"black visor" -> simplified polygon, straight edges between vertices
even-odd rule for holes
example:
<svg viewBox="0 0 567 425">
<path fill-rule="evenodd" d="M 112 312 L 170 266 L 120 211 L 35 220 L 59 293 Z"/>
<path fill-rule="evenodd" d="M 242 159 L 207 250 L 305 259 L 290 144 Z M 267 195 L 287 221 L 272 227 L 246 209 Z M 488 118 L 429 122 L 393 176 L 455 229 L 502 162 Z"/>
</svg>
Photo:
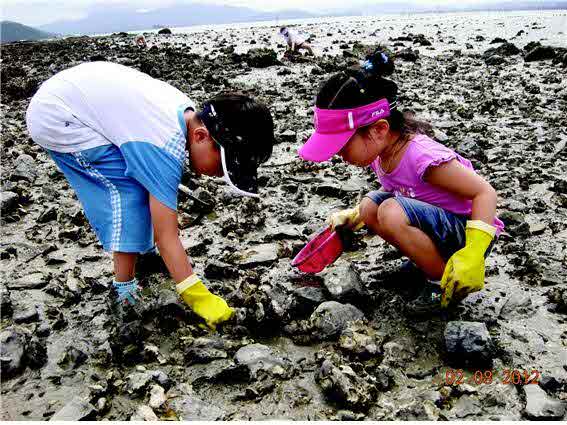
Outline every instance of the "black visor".
<svg viewBox="0 0 567 425">
<path fill-rule="evenodd" d="M 229 186 L 241 195 L 245 196 L 258 197 L 257 169 L 262 161 L 253 154 L 246 139 L 243 136 L 235 134 L 232 130 L 224 126 L 213 105 L 209 103 L 199 115 L 215 142 L 220 146 L 223 172 L 225 180 Z"/>
</svg>

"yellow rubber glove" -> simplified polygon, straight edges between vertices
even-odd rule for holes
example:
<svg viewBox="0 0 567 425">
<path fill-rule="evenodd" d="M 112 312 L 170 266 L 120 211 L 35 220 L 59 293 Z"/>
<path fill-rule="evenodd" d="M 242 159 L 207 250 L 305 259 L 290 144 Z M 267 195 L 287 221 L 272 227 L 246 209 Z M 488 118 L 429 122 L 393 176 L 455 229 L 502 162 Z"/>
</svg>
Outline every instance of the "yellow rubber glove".
<svg viewBox="0 0 567 425">
<path fill-rule="evenodd" d="M 360 205 L 357 205 L 356 207 L 349 209 L 342 210 L 334 213 L 329 216 L 327 221 L 330 225 L 332 230 L 339 226 L 356 231 L 362 228 L 365 225 L 360 216 Z"/>
<path fill-rule="evenodd" d="M 234 310 L 228 306 L 226 302 L 220 297 L 211 293 L 196 274 L 192 274 L 183 281 L 176 285 L 177 291 L 185 302 L 190 306 L 195 313 L 204 319 L 206 323 L 212 330 L 216 330 L 216 325 L 228 320 L 233 316 Z"/>
<path fill-rule="evenodd" d="M 442 295 L 441 302 L 442 307 L 447 307 L 452 300 L 460 301 L 470 293 L 478 291 L 484 288 L 485 266 L 485 260 L 484 255 L 495 235 L 496 228 L 480 220 L 467 221 L 466 228 L 466 242 L 465 247 L 453 254 L 447 263 L 444 272 L 441 282 Z"/>
</svg>

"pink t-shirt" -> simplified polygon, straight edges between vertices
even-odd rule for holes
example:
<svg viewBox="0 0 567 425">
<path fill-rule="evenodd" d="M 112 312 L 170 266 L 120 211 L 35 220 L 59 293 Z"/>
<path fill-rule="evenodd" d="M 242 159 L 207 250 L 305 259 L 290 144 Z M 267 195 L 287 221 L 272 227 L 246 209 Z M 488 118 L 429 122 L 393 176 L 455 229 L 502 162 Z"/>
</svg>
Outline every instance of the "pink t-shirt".
<svg viewBox="0 0 567 425">
<path fill-rule="evenodd" d="M 399 196 L 416 199 L 439 207 L 456 214 L 470 216 L 472 208 L 472 201 L 461 197 L 429 183 L 423 180 L 423 176 L 429 167 L 436 166 L 454 159 L 458 161 L 465 167 L 474 171 L 471 162 L 448 148 L 438 143 L 425 135 L 416 135 L 409 143 L 408 147 L 396 168 L 391 173 L 386 174 L 381 167 L 379 156 L 370 166 L 377 176 L 385 190 Z M 496 217 L 493 224 L 497 229 L 497 235 L 503 230 L 504 224 Z"/>
</svg>

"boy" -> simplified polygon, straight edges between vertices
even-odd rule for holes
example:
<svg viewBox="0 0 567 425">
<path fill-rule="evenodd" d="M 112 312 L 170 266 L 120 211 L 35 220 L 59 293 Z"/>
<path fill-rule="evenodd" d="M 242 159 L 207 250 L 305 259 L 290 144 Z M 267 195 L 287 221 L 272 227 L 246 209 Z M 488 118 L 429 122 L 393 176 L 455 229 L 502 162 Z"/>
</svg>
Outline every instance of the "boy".
<svg viewBox="0 0 567 425">
<path fill-rule="evenodd" d="M 114 270 L 114 286 L 120 302 L 135 304 L 140 295 L 135 273 L 136 255 L 153 249 L 155 242 L 183 300 L 212 328 L 231 317 L 234 312 L 223 299 L 209 292 L 192 268 L 178 235 L 177 209 L 177 192 L 187 151 L 190 158 L 191 168 L 197 175 L 224 176 L 227 183 L 241 195 L 257 196 L 257 167 L 271 156 L 273 142 L 273 121 L 268 108 L 241 94 L 222 95 L 205 102 L 203 111 L 197 112 L 193 103 L 184 93 L 169 85 L 131 68 L 107 62 L 90 62 L 62 71 L 45 82 L 31 100 L 26 117 L 28 130 L 33 140 L 47 150 L 75 191 L 89 221 L 105 250 L 113 252 Z"/>
</svg>

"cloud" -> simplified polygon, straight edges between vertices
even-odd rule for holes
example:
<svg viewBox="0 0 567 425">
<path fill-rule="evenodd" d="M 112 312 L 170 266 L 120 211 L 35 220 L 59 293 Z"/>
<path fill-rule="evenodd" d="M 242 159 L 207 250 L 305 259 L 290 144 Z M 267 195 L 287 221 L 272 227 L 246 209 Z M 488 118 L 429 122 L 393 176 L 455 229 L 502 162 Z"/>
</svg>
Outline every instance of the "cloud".
<svg viewBox="0 0 567 425">
<path fill-rule="evenodd" d="M 279 2 L 270 2 L 262 0 L 132 0 L 2 0 L 2 19 L 12 20 L 30 25 L 41 25 L 60 20 L 79 19 L 85 17 L 91 8 L 102 8 L 110 6 L 125 5 L 136 8 L 139 12 L 181 3 L 212 3 L 247 7 L 264 11 L 272 11 L 284 9 L 298 9 L 323 13 L 334 10 L 363 8 L 386 3 L 392 4 L 398 0 L 350 0 L 346 2 L 342 0 L 311 0 L 307 2 L 303 0 L 286 0 L 285 3 Z M 454 0 L 407 0 L 418 5 L 445 6 L 455 4 Z M 461 4 L 470 5 L 495 3 L 499 0 L 466 0 Z M 538 0 L 543 4 L 547 0 Z"/>
</svg>

